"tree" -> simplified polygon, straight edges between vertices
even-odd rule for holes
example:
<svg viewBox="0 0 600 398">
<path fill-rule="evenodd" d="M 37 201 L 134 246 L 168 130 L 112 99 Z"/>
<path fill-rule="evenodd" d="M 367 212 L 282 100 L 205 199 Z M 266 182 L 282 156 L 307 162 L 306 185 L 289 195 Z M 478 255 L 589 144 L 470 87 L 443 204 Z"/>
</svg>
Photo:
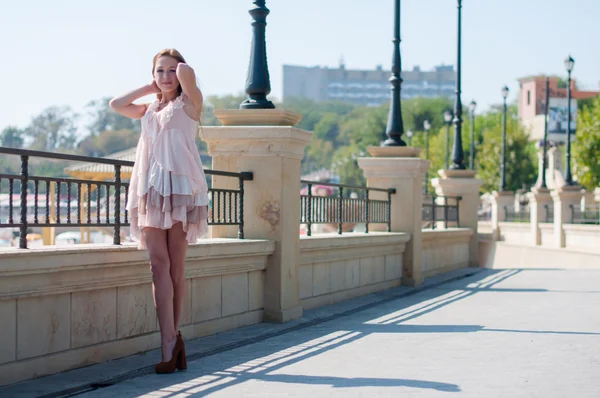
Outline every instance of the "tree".
<svg viewBox="0 0 600 398">
<path fill-rule="evenodd" d="M 578 116 L 576 138 L 573 142 L 573 158 L 575 162 L 575 169 L 578 180 L 586 189 L 591 191 L 595 188 L 600 186 L 600 97 L 596 97 L 593 103 L 582 110 Z"/>
<path fill-rule="evenodd" d="M 72 149 L 75 145 L 77 138 L 76 132 L 77 130 L 76 122 L 79 116 L 72 111 L 70 107 L 66 106 L 61 107 L 57 106 L 51 106 L 32 118 L 29 126 L 25 128 L 25 133 L 30 143 L 29 148 L 37 150 L 52 151 L 59 149 Z"/>
<path fill-rule="evenodd" d="M 87 127 L 91 135 L 97 135 L 107 130 L 129 130 L 135 132 L 140 132 L 141 126 L 139 121 L 120 115 L 112 110 L 109 105 L 110 98 L 106 97 L 101 99 L 90 101 L 86 106 L 91 121 Z"/>
<path fill-rule="evenodd" d="M 529 136 L 517 118 L 517 106 L 509 106 L 507 114 L 507 137 L 506 160 L 506 190 L 515 191 L 522 188 L 523 184 L 531 186 L 535 183 L 537 172 L 537 160 L 535 144 L 529 141 Z M 478 120 L 484 131 L 484 137 L 479 148 L 476 164 L 478 176 L 484 180 L 482 191 L 491 192 L 499 189 L 502 139 L 502 113 L 493 110 L 483 115 L 478 116 Z"/>
<path fill-rule="evenodd" d="M 18 148 L 22 148 L 24 143 L 24 131 L 20 129 L 15 126 L 9 126 L 3 129 L 0 135 L 0 145 L 5 147 Z"/>
</svg>

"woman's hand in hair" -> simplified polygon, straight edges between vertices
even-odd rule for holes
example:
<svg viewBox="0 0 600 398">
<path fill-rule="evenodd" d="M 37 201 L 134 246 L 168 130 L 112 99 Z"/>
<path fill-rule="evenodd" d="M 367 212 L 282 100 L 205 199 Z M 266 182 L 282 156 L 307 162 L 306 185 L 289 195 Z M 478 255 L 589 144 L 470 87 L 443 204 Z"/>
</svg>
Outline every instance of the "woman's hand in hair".
<svg viewBox="0 0 600 398">
<path fill-rule="evenodd" d="M 202 109 L 203 101 L 203 96 L 201 92 L 196 83 L 196 78 L 194 70 L 188 64 L 184 63 L 179 63 L 176 70 L 176 74 L 181 86 L 183 91 L 187 96 L 199 113 Z"/>
</svg>

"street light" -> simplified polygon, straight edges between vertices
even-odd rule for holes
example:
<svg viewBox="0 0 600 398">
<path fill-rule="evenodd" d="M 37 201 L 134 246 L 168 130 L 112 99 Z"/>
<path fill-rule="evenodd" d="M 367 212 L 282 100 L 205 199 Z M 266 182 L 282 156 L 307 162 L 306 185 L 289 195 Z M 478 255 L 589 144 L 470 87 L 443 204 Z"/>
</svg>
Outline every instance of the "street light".
<svg viewBox="0 0 600 398">
<path fill-rule="evenodd" d="M 400 38 L 400 0 L 394 0 L 395 8 L 394 31 L 393 46 L 392 75 L 389 80 L 392 86 L 392 93 L 386 129 L 387 140 L 382 143 L 383 146 L 406 146 L 406 144 L 401 138 L 404 131 L 401 109 L 401 89 L 402 79 L 400 75 L 401 71 Z"/>
<path fill-rule="evenodd" d="M 453 170 L 464 170 L 464 155 L 462 143 L 462 113 L 461 90 L 461 76 L 462 72 L 461 61 L 462 19 L 462 0 L 457 0 L 458 16 L 458 20 L 457 55 L 457 69 L 456 92 L 456 97 L 454 111 L 454 138 L 452 159 L 453 163 L 450 168 Z"/>
<path fill-rule="evenodd" d="M 248 95 L 248 99 L 239 104 L 241 109 L 272 109 L 276 107 L 267 97 L 271 90 L 267 59 L 265 32 L 267 23 L 266 19 L 270 12 L 265 4 L 265 0 L 253 0 L 254 6 L 249 12 L 253 20 L 253 32 L 251 52 L 246 81 L 245 91 Z"/>
<path fill-rule="evenodd" d="M 544 135 L 542 144 L 543 144 L 542 174 L 541 188 L 547 188 L 546 177 L 547 162 L 548 132 L 548 123 L 549 101 L 549 84 L 550 78 L 546 76 L 545 87 L 544 115 Z"/>
<path fill-rule="evenodd" d="M 571 73 L 574 67 L 574 59 L 569 55 L 565 60 L 565 67 L 568 73 L 567 88 L 567 140 L 566 169 L 564 179 L 567 186 L 575 185 L 573 183 L 571 172 Z"/>
<path fill-rule="evenodd" d="M 501 91 L 503 99 L 503 122 L 502 139 L 501 158 L 502 156 L 501 163 L 501 171 L 500 192 L 504 192 L 506 189 L 506 175 L 505 171 L 506 155 L 506 129 L 507 107 L 507 97 L 510 89 L 506 86 L 504 86 Z"/>
<path fill-rule="evenodd" d="M 444 119 L 446 127 L 446 141 L 445 162 L 445 169 L 449 169 L 449 131 L 450 127 L 453 117 L 453 115 L 451 111 L 448 110 L 444 112 Z"/>
<path fill-rule="evenodd" d="M 425 131 L 425 159 L 428 160 L 429 156 L 429 132 L 431 128 L 431 124 L 428 120 L 424 120 L 423 126 Z M 427 168 L 425 175 L 425 181 L 424 192 L 427 196 L 428 192 L 428 170 Z"/>
<path fill-rule="evenodd" d="M 407 134 L 408 140 L 408 146 L 411 146 L 411 142 L 412 140 L 413 134 L 412 130 L 408 130 L 406 134 Z"/>
<path fill-rule="evenodd" d="M 471 130 L 470 151 L 470 169 L 474 171 L 474 166 L 475 148 L 474 144 L 475 138 L 475 117 L 476 103 L 473 99 L 470 104 L 469 106 L 471 126 Z"/>
</svg>

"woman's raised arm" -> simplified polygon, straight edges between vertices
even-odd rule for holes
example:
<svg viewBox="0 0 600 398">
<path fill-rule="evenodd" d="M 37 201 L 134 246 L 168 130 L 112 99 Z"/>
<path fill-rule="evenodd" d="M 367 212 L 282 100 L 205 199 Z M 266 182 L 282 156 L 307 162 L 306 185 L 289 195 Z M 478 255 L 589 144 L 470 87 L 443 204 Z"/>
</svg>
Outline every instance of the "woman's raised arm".
<svg viewBox="0 0 600 398">
<path fill-rule="evenodd" d="M 135 119 L 140 119 L 145 113 L 147 109 L 147 104 L 133 104 L 134 101 L 147 95 L 160 92 L 154 81 L 151 83 L 143 86 L 139 88 L 114 98 L 109 103 L 110 108 L 116 112 L 124 116 Z"/>
</svg>

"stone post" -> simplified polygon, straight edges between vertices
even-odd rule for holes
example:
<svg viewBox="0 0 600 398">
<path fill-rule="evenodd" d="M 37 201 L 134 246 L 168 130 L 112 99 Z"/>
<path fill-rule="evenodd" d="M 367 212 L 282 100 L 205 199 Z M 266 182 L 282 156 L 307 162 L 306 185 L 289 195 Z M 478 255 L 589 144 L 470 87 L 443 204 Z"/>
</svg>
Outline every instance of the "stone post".
<svg viewBox="0 0 600 398">
<path fill-rule="evenodd" d="M 437 173 L 442 177 L 433 179 L 432 183 L 438 196 L 449 196 L 460 197 L 459 206 L 459 226 L 463 228 L 468 228 L 473 231 L 469 245 L 469 266 L 474 267 L 479 266 L 478 259 L 478 212 L 480 201 L 480 194 L 479 190 L 484 180 L 474 179 L 476 171 L 470 170 L 441 170 Z"/>
<path fill-rule="evenodd" d="M 527 195 L 529 199 L 530 209 L 530 219 L 532 235 L 532 241 L 534 245 L 542 245 L 540 226 L 538 224 L 546 222 L 546 206 L 553 206 L 553 201 L 549 189 L 546 188 L 534 187 Z"/>
<path fill-rule="evenodd" d="M 430 162 L 419 158 L 420 149 L 409 147 L 374 147 L 366 148 L 372 157 L 358 158 L 358 164 L 363 171 L 369 187 L 388 189 L 389 188 L 396 188 L 396 194 L 392 195 L 391 224 L 391 232 L 404 232 L 412 235 L 403 255 L 403 270 L 402 283 L 411 286 L 417 286 L 423 283 L 422 266 L 422 223 L 423 181 L 425 173 L 429 168 Z M 383 193 L 373 192 L 370 197 L 374 199 L 383 199 Z M 373 225 L 369 230 L 376 230 L 377 225 Z"/>
<path fill-rule="evenodd" d="M 594 198 L 596 202 L 600 202 L 600 187 L 594 189 Z"/>
<path fill-rule="evenodd" d="M 580 186 L 569 186 L 565 185 L 550 192 L 554 202 L 554 230 L 555 246 L 562 248 L 566 246 L 565 232 L 564 231 L 563 225 L 571 222 L 572 213 L 571 210 L 571 205 L 576 206 L 580 206 L 582 195 Z"/>
<path fill-rule="evenodd" d="M 492 195 L 492 214 L 491 212 L 492 230 L 493 236 L 495 240 L 500 240 L 501 236 L 499 226 L 499 222 L 503 222 L 506 221 L 506 216 L 505 207 L 510 209 L 512 204 L 514 204 L 514 193 L 511 191 L 504 191 L 502 192 L 494 191 Z"/>
<path fill-rule="evenodd" d="M 303 316 L 299 300 L 300 214 L 300 183 L 301 173 L 300 164 L 306 147 L 310 142 L 312 133 L 294 127 L 301 119 L 300 115 L 288 111 L 275 109 L 218 110 L 214 113 L 224 126 L 216 127 L 203 127 L 200 132 L 207 144 L 209 153 L 212 157 L 214 169 L 235 172 L 252 171 L 255 175 L 253 181 L 245 183 L 244 204 L 244 238 L 270 239 L 276 242 L 275 252 L 270 258 L 265 274 L 264 317 L 266 321 L 285 322 Z M 237 189 L 238 182 L 235 178 L 214 176 L 212 182 L 214 188 Z M 237 237 L 237 228 L 223 227 L 213 229 L 212 238 Z"/>
<path fill-rule="evenodd" d="M 582 195 L 581 203 L 580 203 L 582 208 L 587 206 L 591 206 L 595 205 L 595 195 L 594 191 L 587 191 L 586 189 L 582 189 L 581 191 Z"/>
</svg>

